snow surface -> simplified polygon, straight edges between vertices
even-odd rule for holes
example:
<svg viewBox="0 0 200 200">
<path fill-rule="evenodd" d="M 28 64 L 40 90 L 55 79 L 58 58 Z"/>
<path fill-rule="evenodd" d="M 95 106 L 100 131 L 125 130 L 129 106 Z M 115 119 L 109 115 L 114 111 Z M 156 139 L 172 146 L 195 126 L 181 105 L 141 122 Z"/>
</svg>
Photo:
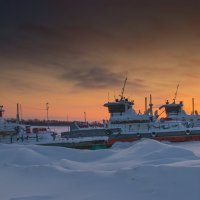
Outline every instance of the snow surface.
<svg viewBox="0 0 200 200">
<path fill-rule="evenodd" d="M 0 144 L 0 199 L 4 200 L 101 200 L 168 200 L 189 200 L 200 200 L 200 142 L 196 142 L 178 143 L 174 144 L 170 143 L 162 143 L 152 140 L 145 139 L 140 141 L 132 143 L 117 143 L 110 149 L 92 151 L 88 150 L 78 150 L 59 147 L 49 147 L 30 145 Z"/>
</svg>

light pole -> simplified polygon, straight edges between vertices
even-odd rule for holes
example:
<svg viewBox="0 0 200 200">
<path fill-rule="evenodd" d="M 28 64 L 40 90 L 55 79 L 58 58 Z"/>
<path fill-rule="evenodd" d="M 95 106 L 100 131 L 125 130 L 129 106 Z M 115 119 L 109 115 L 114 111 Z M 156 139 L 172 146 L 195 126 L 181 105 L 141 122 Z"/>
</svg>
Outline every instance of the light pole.
<svg viewBox="0 0 200 200">
<path fill-rule="evenodd" d="M 46 107 L 47 115 L 47 124 L 49 130 L 49 112 L 48 114 L 49 108 L 49 103 L 46 103 Z"/>
</svg>

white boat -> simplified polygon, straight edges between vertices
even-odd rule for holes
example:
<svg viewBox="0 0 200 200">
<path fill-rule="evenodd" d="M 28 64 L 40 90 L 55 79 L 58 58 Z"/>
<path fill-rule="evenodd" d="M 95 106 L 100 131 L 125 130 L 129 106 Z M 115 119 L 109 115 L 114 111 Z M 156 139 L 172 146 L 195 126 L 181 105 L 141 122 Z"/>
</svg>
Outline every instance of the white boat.
<svg viewBox="0 0 200 200">
<path fill-rule="evenodd" d="M 8 122 L 3 118 L 3 114 L 5 111 L 3 108 L 2 104 L 0 107 L 0 136 L 3 137 L 8 134 L 15 134 L 16 132 L 15 128 L 17 125 L 17 124 L 9 122 Z"/>
<path fill-rule="evenodd" d="M 178 103 L 176 103 L 174 99 L 173 103 L 169 103 L 168 99 L 165 104 L 160 107 L 159 109 L 164 109 L 166 116 L 167 117 L 161 118 L 161 121 L 182 121 L 188 128 L 191 127 L 200 127 L 200 116 L 197 111 L 194 111 L 194 107 L 192 113 L 193 114 L 188 114 L 184 111 L 183 106 L 183 102 L 181 101 Z"/>
<path fill-rule="evenodd" d="M 33 127 L 21 124 L 7 122 L 3 117 L 4 110 L 2 105 L 1 107 L 0 105 L 0 142 L 2 143 L 11 144 L 28 145 L 32 144 L 37 145 L 54 146 L 58 146 L 71 148 L 86 149 L 90 149 L 107 148 L 105 141 L 109 140 L 107 135 L 101 136 L 103 135 L 92 137 L 90 135 L 82 137 L 73 137 L 69 138 L 67 137 L 63 137 L 50 129 L 51 128 L 41 127 Z M 92 128 L 91 127 L 83 126 L 83 128 L 88 129 Z M 93 127 L 94 129 L 94 125 L 93 123 Z M 101 129 L 101 127 L 98 128 Z"/>
</svg>

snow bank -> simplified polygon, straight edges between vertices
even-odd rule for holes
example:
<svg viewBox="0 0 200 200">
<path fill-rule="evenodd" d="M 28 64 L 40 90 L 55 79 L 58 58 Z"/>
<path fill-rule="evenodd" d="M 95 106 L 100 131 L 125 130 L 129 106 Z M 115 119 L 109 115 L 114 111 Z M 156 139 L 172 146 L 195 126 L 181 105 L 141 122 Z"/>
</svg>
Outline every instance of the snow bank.
<svg viewBox="0 0 200 200">
<path fill-rule="evenodd" d="M 10 145 L 0 144 L 0 199 L 5 200 L 103 200 L 119 200 L 123 199 L 150 200 L 186 199 L 199 200 L 200 180 L 200 142 L 182 143 L 172 144 L 170 143 L 166 144 L 151 140 L 142 140 L 142 141 L 131 143 L 119 143 L 115 145 L 110 149 L 93 151 L 87 150 L 79 150 L 55 147 L 48 147 L 29 145 Z"/>
</svg>

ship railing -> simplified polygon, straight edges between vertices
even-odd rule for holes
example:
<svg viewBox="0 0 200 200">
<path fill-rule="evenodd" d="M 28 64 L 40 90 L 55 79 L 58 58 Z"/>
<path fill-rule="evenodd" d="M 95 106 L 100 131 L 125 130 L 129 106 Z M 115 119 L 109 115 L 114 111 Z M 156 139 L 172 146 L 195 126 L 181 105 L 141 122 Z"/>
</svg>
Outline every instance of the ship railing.
<svg viewBox="0 0 200 200">
<path fill-rule="evenodd" d="M 145 126 L 139 126 L 135 129 L 133 130 L 132 128 L 131 131 L 146 131 L 153 132 L 151 131 L 161 130 L 170 129 L 177 130 L 183 127 L 183 125 L 179 123 L 167 123 L 161 124 L 163 123 L 159 123 L 155 124 L 148 124 Z"/>
</svg>

